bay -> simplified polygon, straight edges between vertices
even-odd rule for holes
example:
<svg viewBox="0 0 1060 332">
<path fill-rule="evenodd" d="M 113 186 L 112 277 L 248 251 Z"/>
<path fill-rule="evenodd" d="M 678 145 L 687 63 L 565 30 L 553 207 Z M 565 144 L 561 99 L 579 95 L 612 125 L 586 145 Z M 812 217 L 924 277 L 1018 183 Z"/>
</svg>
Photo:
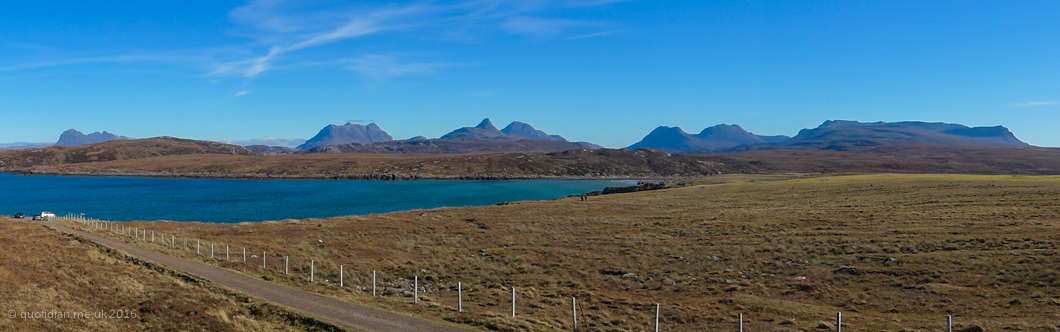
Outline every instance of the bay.
<svg viewBox="0 0 1060 332">
<path fill-rule="evenodd" d="M 59 215 L 84 213 L 86 217 L 116 221 L 151 220 L 194 221 L 222 223 L 289 219 L 320 218 L 347 215 L 358 215 L 443 207 L 485 206 L 507 201 L 550 199 L 599 190 L 609 186 L 631 185 L 636 181 L 604 180 L 551 180 L 473 181 L 451 180 L 391 181 L 337 180 L 259 180 L 44 176 L 23 176 L 0 173 L 0 213 L 11 215 L 17 212 L 33 215 L 47 210 Z"/>
</svg>

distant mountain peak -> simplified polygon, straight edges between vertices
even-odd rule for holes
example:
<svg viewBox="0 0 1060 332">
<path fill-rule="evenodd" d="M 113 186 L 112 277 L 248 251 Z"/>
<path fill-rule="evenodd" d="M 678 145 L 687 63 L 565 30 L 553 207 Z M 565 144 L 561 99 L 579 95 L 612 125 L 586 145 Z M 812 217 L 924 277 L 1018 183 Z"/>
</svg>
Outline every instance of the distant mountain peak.
<svg viewBox="0 0 1060 332">
<path fill-rule="evenodd" d="M 498 131 L 498 129 L 494 125 L 489 118 L 484 118 L 478 125 L 473 128 L 477 128 L 482 129 L 493 131 Z"/>
<path fill-rule="evenodd" d="M 786 143 L 771 148 L 846 150 L 877 146 L 909 144 L 1001 146 L 1020 147 L 1029 145 L 1015 137 L 1008 129 L 1002 126 L 986 127 L 969 127 L 964 125 L 951 123 L 911 121 L 897 122 L 863 122 L 847 120 L 828 120 L 816 128 L 800 130 L 799 134 Z"/>
<path fill-rule="evenodd" d="M 787 136 L 760 136 L 749 133 L 738 125 L 719 124 L 702 130 L 699 134 L 689 134 L 679 127 L 660 126 L 656 128 L 639 142 L 628 147 L 627 149 L 650 148 L 672 152 L 691 152 L 712 151 L 744 145 L 751 145 L 762 144 L 786 140 Z"/>
<path fill-rule="evenodd" d="M 543 131 L 536 129 L 532 125 L 518 121 L 514 121 L 500 131 L 516 139 L 530 139 L 551 140 L 568 141 L 560 135 L 550 135 Z"/>
<path fill-rule="evenodd" d="M 476 139 L 508 139 L 507 135 L 498 130 L 492 123 L 488 117 L 480 122 L 476 127 L 463 127 L 455 130 L 441 137 L 444 139 L 465 140 Z"/>
<path fill-rule="evenodd" d="M 379 142 L 383 142 L 392 141 L 393 139 L 389 134 L 374 123 L 367 124 L 367 126 L 350 122 L 344 125 L 340 125 L 330 124 L 318 132 L 318 134 L 303 144 L 298 146 L 297 149 L 307 149 L 320 146 L 357 143 L 360 144 L 371 144 Z"/>
<path fill-rule="evenodd" d="M 55 145 L 70 146 L 75 146 L 98 143 L 114 140 L 123 139 L 130 139 L 129 137 L 113 134 L 106 131 L 100 132 L 96 132 L 86 135 L 75 129 L 69 129 L 61 134 L 59 139 Z"/>
</svg>

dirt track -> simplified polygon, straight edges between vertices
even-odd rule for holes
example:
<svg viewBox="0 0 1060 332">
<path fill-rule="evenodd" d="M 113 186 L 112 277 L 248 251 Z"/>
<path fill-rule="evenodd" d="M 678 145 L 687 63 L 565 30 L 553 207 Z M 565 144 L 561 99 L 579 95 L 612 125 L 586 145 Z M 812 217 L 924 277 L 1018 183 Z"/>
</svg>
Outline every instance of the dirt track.
<svg viewBox="0 0 1060 332">
<path fill-rule="evenodd" d="M 371 331 L 393 331 L 402 332 L 407 331 L 430 332 L 469 331 L 458 327 L 439 324 L 349 303 L 292 289 L 241 275 L 219 268 L 195 262 L 163 255 L 126 243 L 101 237 L 66 227 L 54 222 L 49 221 L 41 223 L 64 232 L 75 234 L 81 237 L 124 252 L 131 255 L 163 265 L 171 269 L 200 277 L 236 291 L 300 311 L 333 322 Z"/>
</svg>

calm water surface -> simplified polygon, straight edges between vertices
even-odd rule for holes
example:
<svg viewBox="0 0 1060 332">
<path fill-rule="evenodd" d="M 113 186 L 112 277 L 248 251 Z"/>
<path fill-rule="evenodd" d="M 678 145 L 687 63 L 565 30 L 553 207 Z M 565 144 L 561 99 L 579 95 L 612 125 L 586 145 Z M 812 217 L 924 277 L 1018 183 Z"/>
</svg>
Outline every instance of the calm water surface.
<svg viewBox="0 0 1060 332">
<path fill-rule="evenodd" d="M 31 216 L 46 210 L 61 215 L 68 213 L 84 213 L 89 217 L 114 221 L 155 220 L 230 222 L 276 220 L 291 218 L 321 218 L 334 216 L 378 213 L 417 209 L 490 205 L 505 201 L 549 199 L 598 190 L 611 186 L 630 185 L 635 181 L 586 180 L 459 181 L 437 180 L 415 181 L 291 180 L 164 179 L 160 178 L 37 176 L 20 176 L 0 173 L 0 214 L 11 215 L 19 211 Z"/>
</svg>

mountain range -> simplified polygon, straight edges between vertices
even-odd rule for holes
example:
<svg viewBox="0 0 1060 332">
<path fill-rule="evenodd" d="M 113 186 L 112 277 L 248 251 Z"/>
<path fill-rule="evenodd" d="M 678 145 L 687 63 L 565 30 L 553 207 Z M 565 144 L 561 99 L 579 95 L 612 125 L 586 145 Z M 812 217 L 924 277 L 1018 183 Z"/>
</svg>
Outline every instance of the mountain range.
<svg viewBox="0 0 1060 332">
<path fill-rule="evenodd" d="M 626 148 L 630 149 L 648 148 L 674 152 L 715 151 L 745 145 L 752 145 L 784 142 L 791 138 L 787 136 L 761 136 L 749 133 L 738 125 L 722 124 L 707 128 L 695 135 L 686 133 L 679 127 L 659 126 L 639 142 Z"/>
<path fill-rule="evenodd" d="M 463 127 L 452 131 L 438 139 L 429 139 L 423 136 L 417 136 L 407 140 L 393 140 L 390 135 L 373 123 L 366 126 L 349 123 L 343 126 L 329 125 L 322 130 L 312 139 L 297 148 L 301 151 L 288 150 L 259 146 L 248 147 L 253 151 L 268 154 L 342 152 L 372 153 L 427 154 L 455 154 L 485 152 L 552 152 L 569 150 L 583 147 L 600 148 L 600 146 L 585 142 L 570 142 L 561 136 L 549 134 L 535 128 L 529 124 L 517 121 L 512 122 L 503 129 L 498 129 L 487 117 L 474 127 Z"/>
<path fill-rule="evenodd" d="M 861 150 L 877 147 L 913 144 L 1012 147 L 1026 147 L 1031 145 L 1021 141 L 1005 127 L 970 127 L 958 124 L 922 122 L 876 122 L 868 123 L 840 120 L 830 120 L 815 128 L 801 130 L 795 137 L 779 136 L 762 136 L 751 134 L 737 125 L 719 125 L 707 128 L 693 136 L 676 127 L 659 126 L 638 143 L 631 145 L 627 149 L 649 148 L 678 153 L 725 152 L 757 150 Z"/>
<path fill-rule="evenodd" d="M 61 134 L 59 139 L 55 145 L 64 146 L 78 146 L 82 145 L 100 143 L 112 140 L 125 139 L 130 139 L 129 137 L 113 134 L 106 131 L 100 132 L 96 132 L 86 135 L 81 132 L 74 129 L 69 129 Z"/>
<path fill-rule="evenodd" d="M 802 129 L 795 137 L 755 135 L 737 125 L 721 124 L 706 128 L 696 134 L 687 133 L 679 127 L 659 126 L 640 141 L 625 148 L 632 150 L 647 148 L 682 154 L 716 153 L 763 150 L 809 150 L 864 151 L 883 147 L 915 144 L 945 146 L 1027 147 L 1031 145 L 1019 140 L 1009 129 L 1002 126 L 984 127 L 970 127 L 958 124 L 931 122 L 864 122 L 841 120 L 829 120 L 814 128 Z M 474 127 L 462 127 L 435 139 L 419 136 L 406 140 L 395 140 L 376 123 L 364 124 L 327 125 L 311 139 L 293 149 L 278 146 L 250 145 L 248 149 L 259 155 L 330 152 L 388 153 L 411 154 L 454 154 L 484 152 L 557 152 L 584 147 L 597 148 L 601 146 L 586 142 L 571 142 L 559 135 L 551 135 L 524 122 L 515 121 L 500 130 L 487 117 Z M 72 128 L 62 133 L 56 146 L 77 146 L 130 138 L 103 131 L 86 135 Z M 31 147 L 16 145 L 9 148 L 24 148 Z"/>
<path fill-rule="evenodd" d="M 550 135 L 543 131 L 537 129 L 526 123 L 515 121 L 511 123 L 503 129 L 499 130 L 495 127 L 489 118 L 485 118 L 476 127 L 464 127 L 453 131 L 441 137 L 443 139 L 463 140 L 480 139 L 502 139 L 513 140 L 528 139 L 545 140 L 568 141 L 560 135 Z"/>
</svg>

